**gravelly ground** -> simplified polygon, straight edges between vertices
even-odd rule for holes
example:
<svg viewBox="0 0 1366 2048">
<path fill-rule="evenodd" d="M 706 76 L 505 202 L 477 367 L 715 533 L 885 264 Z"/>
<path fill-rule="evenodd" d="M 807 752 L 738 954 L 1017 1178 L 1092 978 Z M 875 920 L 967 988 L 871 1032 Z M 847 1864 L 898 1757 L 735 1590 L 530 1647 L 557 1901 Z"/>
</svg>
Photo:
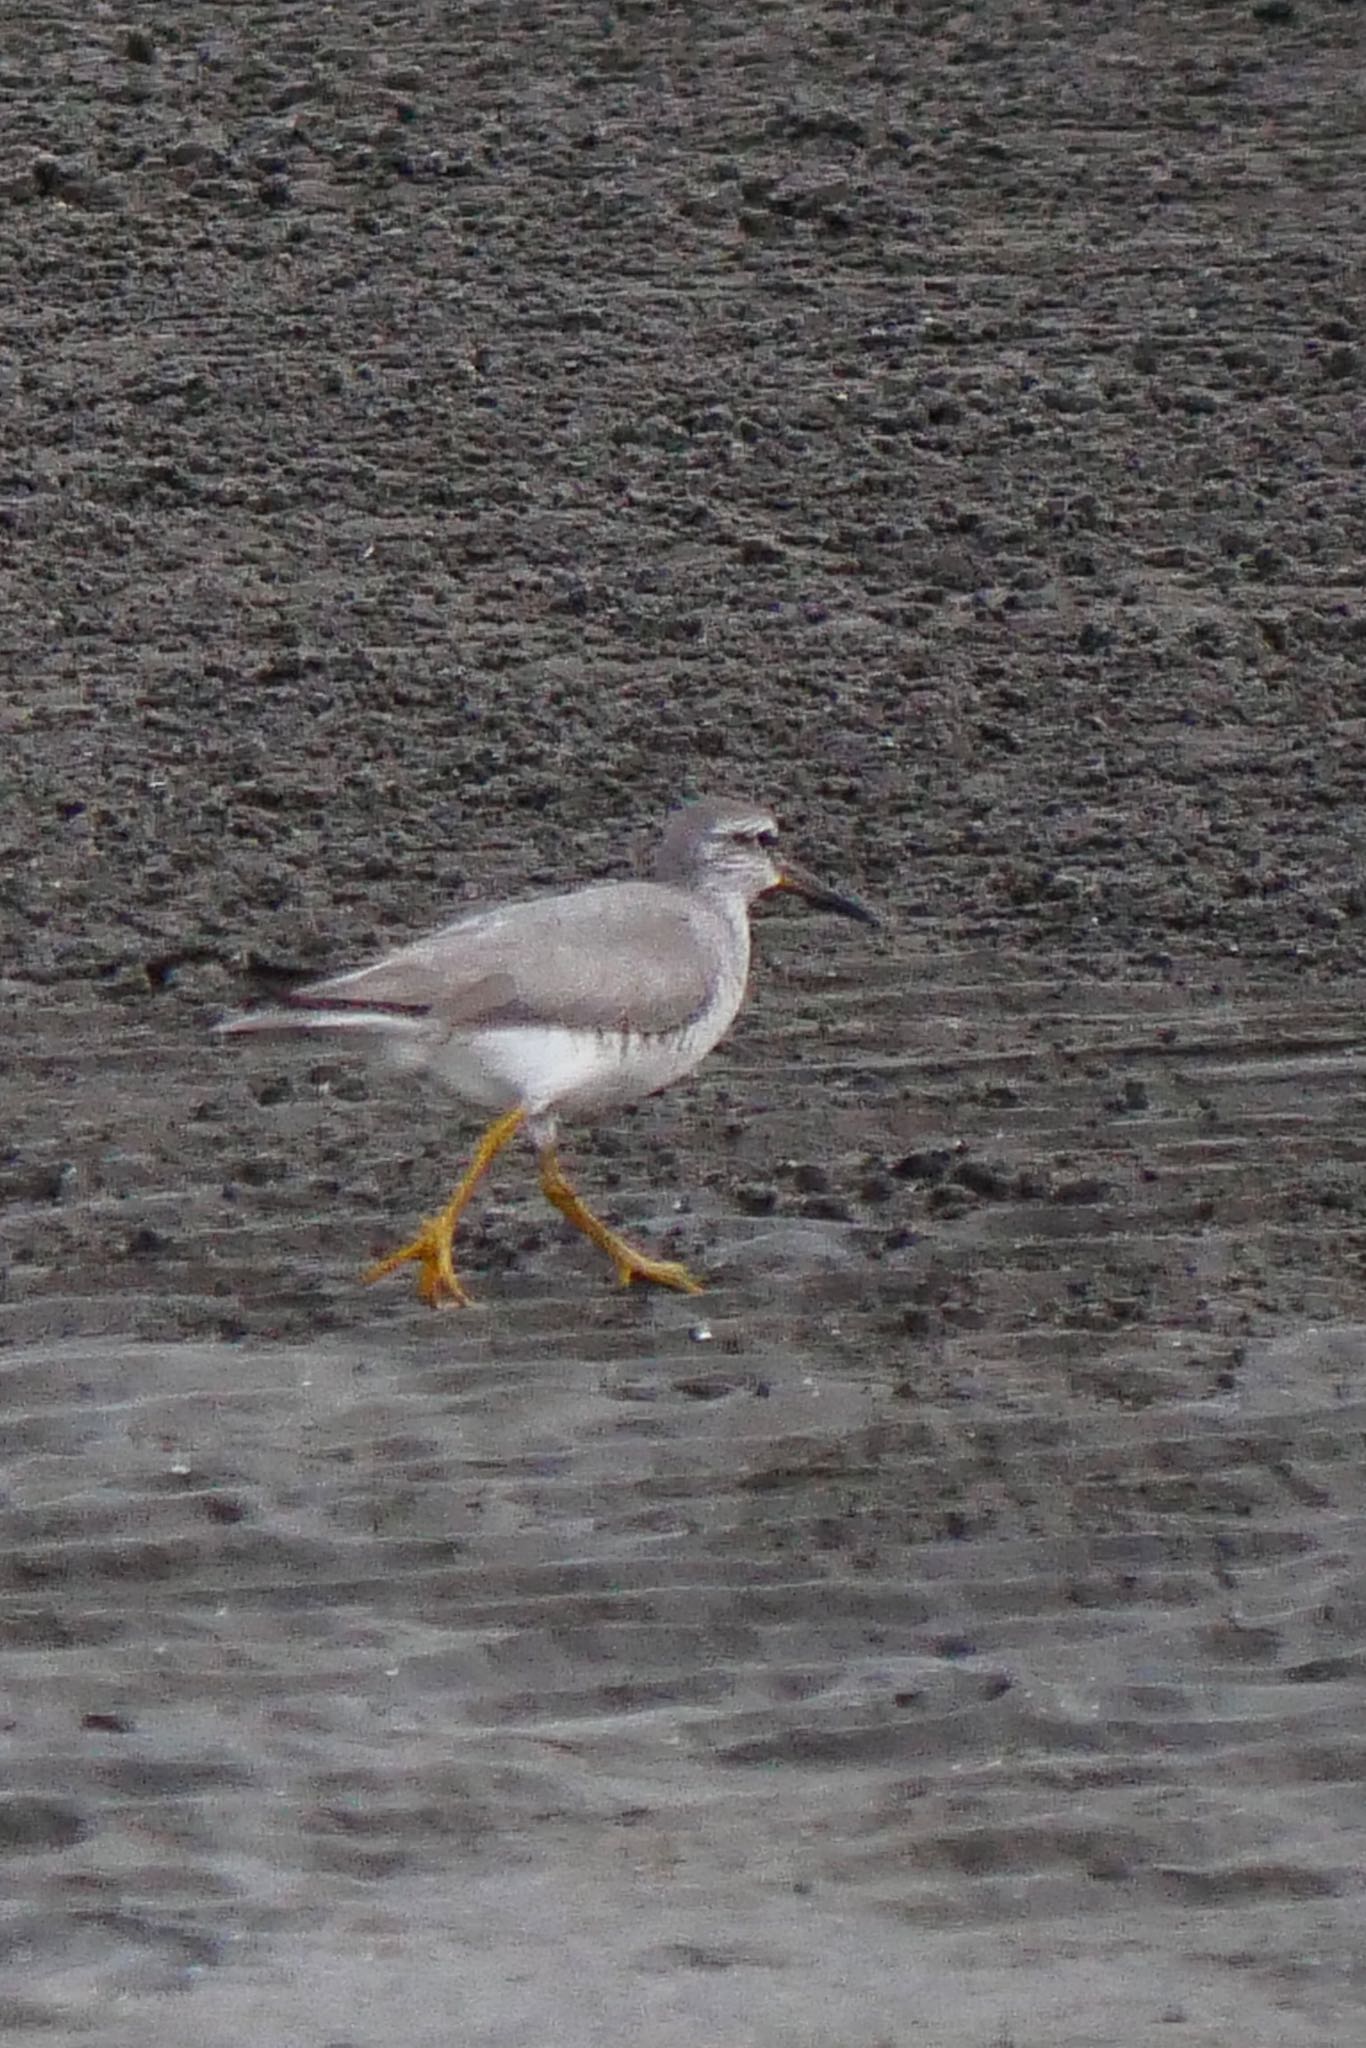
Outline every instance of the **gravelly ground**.
<svg viewBox="0 0 1366 2048">
<path fill-rule="evenodd" d="M 0 2015 L 16 2038 L 137 2043 L 561 2044 L 1349 2048 L 1361 2035 L 1363 1483 L 1363 526 L 1359 24 L 1350 6 L 766 7 L 222 8 L 190 3 L 136 16 L 33 9 L 1 33 L 0 923 L 6 1027 L 0 1133 L 0 1586 L 7 1743 Z M 697 1081 L 571 1143 L 587 1191 L 712 1276 L 705 1302 L 616 1296 L 511 1161 L 462 1241 L 478 1310 L 439 1318 L 355 1275 L 449 1185 L 467 1134 L 451 1105 L 335 1058 L 216 1049 L 206 1031 L 251 962 L 342 963 L 494 893 L 627 870 L 677 795 L 712 788 L 771 800 L 807 861 L 883 910 L 878 935 L 782 909 L 764 918 L 753 1007 Z"/>
</svg>

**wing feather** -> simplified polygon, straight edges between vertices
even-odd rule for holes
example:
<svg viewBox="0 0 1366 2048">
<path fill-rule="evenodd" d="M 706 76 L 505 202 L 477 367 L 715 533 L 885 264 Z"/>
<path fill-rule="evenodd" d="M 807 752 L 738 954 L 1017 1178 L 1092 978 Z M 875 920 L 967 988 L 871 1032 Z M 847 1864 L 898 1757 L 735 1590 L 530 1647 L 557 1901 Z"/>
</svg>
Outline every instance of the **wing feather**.
<svg viewBox="0 0 1366 2048">
<path fill-rule="evenodd" d="M 707 1007 L 721 922 L 717 912 L 691 892 L 653 882 L 615 883 L 472 914 L 357 970 L 300 988 L 289 999 L 300 1008 L 370 1009 L 422 1015 L 457 1030 L 491 1025 L 563 1023 L 584 1028 L 664 1033 L 681 1027 Z"/>
</svg>

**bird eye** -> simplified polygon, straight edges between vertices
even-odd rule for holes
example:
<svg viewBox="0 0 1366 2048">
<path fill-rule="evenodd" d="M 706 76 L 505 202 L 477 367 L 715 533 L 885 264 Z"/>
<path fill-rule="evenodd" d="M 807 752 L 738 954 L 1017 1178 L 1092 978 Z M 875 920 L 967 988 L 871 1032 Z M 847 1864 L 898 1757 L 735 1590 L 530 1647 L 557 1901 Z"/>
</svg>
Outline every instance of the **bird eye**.
<svg viewBox="0 0 1366 2048">
<path fill-rule="evenodd" d="M 778 843 L 778 833 L 772 829 L 766 828 L 755 834 L 756 844 L 765 849 L 774 849 Z"/>
</svg>

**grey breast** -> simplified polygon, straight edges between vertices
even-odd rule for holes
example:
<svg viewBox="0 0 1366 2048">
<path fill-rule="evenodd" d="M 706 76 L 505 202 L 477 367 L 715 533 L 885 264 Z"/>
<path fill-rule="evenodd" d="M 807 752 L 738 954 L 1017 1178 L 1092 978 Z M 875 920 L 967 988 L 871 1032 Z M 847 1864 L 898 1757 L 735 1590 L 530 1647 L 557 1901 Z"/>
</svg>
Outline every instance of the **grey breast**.
<svg viewBox="0 0 1366 2048">
<path fill-rule="evenodd" d="M 736 943 L 726 920 L 716 908 L 692 892 L 656 883 L 628 881 L 474 913 L 370 965 L 297 990 L 291 1000 L 301 1008 L 380 1009 L 423 1016 L 456 1030 L 518 1024 L 557 1024 L 593 1030 L 662 1034 L 680 1031 L 708 1010 L 720 984 L 734 981 Z"/>
</svg>

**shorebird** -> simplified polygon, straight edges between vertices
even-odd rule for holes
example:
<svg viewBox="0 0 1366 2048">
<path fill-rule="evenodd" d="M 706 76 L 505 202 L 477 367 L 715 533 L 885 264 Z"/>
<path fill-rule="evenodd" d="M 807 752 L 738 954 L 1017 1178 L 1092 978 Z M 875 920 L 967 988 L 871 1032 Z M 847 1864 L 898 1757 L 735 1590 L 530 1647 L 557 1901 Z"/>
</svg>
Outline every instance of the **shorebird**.
<svg viewBox="0 0 1366 2048">
<path fill-rule="evenodd" d="M 418 1267 L 418 1295 L 429 1305 L 469 1303 L 454 1265 L 453 1236 L 478 1184 L 508 1142 L 523 1129 L 534 1145 L 544 1196 L 613 1261 L 621 1285 L 639 1281 L 696 1294 L 702 1285 L 682 1263 L 653 1257 L 627 1242 L 587 1207 L 564 1174 L 556 1147 L 559 1120 L 588 1117 L 654 1093 L 693 1070 L 729 1029 L 744 999 L 751 953 L 750 906 L 766 892 L 788 890 L 819 908 L 869 923 L 877 921 L 857 900 L 826 888 L 779 853 L 776 821 L 767 810 L 745 801 L 707 798 L 672 814 L 656 856 L 653 879 L 608 883 L 478 909 L 364 967 L 295 989 L 269 1007 L 231 1016 L 216 1027 L 224 1035 L 324 1036 L 376 1050 L 401 1067 L 425 1070 L 491 1117 L 450 1200 L 405 1244 L 370 1267 L 363 1276 L 370 1283 L 411 1262 Z"/>
</svg>

